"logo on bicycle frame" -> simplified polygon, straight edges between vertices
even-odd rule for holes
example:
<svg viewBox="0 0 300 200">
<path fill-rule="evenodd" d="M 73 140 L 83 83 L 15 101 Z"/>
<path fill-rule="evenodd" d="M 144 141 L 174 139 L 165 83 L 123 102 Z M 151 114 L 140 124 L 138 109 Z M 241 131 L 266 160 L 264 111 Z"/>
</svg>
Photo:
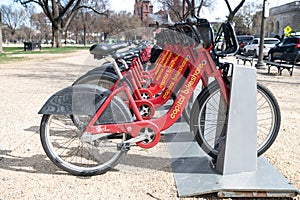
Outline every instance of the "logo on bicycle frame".
<svg viewBox="0 0 300 200">
<path fill-rule="evenodd" d="M 195 71 L 191 76 L 191 78 L 187 85 L 186 84 L 184 91 L 183 89 L 182 93 L 187 95 L 190 91 L 191 89 L 194 85 L 200 73 L 202 68 L 203 68 L 206 63 L 206 61 L 202 61 L 199 65 Z M 179 100 L 176 104 L 174 108 L 174 109 L 170 115 L 170 118 L 173 119 L 175 118 L 178 113 L 180 113 L 181 107 L 185 99 L 185 96 L 181 94 L 180 93 Z"/>
</svg>

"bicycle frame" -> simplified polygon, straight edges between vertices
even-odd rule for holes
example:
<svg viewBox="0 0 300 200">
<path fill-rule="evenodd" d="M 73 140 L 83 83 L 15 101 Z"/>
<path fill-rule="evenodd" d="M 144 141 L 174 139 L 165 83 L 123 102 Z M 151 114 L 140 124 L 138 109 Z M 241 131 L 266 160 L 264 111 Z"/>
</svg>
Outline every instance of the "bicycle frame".
<svg viewBox="0 0 300 200">
<path fill-rule="evenodd" d="M 186 46 L 180 49 L 179 45 L 174 45 L 175 47 L 168 45 L 168 49 L 174 49 L 179 53 L 176 53 L 170 50 L 165 50 L 163 55 L 161 55 L 159 60 L 153 72 L 154 78 L 155 79 L 152 83 L 149 88 L 143 88 L 139 80 L 142 78 L 139 75 L 140 67 L 136 65 L 130 67 L 131 71 L 123 75 L 130 81 L 133 88 L 133 93 L 138 104 L 138 100 L 144 100 L 141 95 L 141 93 L 148 93 L 150 98 L 148 100 L 154 108 L 160 107 L 166 103 L 170 98 L 173 93 L 177 93 L 178 88 L 174 88 L 179 85 L 180 79 L 186 71 L 188 67 L 188 61 L 185 57 L 191 54 L 191 50 L 194 46 Z M 204 88 L 208 85 L 207 81 L 208 77 L 205 75 L 208 73 L 204 73 L 201 77 L 201 81 Z M 117 83 L 110 89 L 112 90 L 116 87 Z M 152 97 L 159 93 L 161 93 L 158 97 Z M 138 63 L 138 58 L 136 62 Z M 149 117 L 146 118 L 149 119 Z"/>
<path fill-rule="evenodd" d="M 146 148 L 150 148 L 154 146 L 158 143 L 160 136 L 160 131 L 167 129 L 178 120 L 201 78 L 205 76 L 210 77 L 214 77 L 220 86 L 222 96 L 227 104 L 229 104 L 229 94 L 225 83 L 222 78 L 222 74 L 220 70 L 217 70 L 208 50 L 201 47 L 196 48 L 197 57 L 191 50 L 191 54 L 186 57 L 188 66 L 190 71 L 183 84 L 184 87 L 180 89 L 169 111 L 159 118 L 147 120 L 143 119 L 127 85 L 123 82 L 122 86 L 113 90 L 106 100 L 89 122 L 83 133 L 88 133 L 93 135 L 107 133 L 115 134 L 122 133 L 129 133 L 133 137 L 137 137 L 141 129 L 145 127 L 151 128 L 155 133 L 155 139 L 149 143 L 136 143 L 141 147 Z M 125 93 L 128 100 L 128 105 L 132 110 L 136 117 L 136 121 L 127 123 L 117 124 L 106 124 L 96 125 L 97 120 L 105 110 L 115 96 L 122 92 Z M 167 92 L 171 93 L 171 88 L 167 88 Z M 176 83 L 171 80 L 171 84 Z"/>
</svg>

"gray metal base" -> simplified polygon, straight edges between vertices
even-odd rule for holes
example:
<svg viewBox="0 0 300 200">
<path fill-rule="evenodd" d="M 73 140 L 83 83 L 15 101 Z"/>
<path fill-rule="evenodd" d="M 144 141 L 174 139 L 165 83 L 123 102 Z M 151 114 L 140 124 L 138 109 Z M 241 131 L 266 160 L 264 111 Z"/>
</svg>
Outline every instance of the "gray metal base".
<svg viewBox="0 0 300 200">
<path fill-rule="evenodd" d="M 177 187 L 179 197 L 186 197 L 197 196 L 206 194 L 215 193 L 220 197 L 293 197 L 300 193 L 299 190 L 289 183 L 265 158 L 261 157 L 258 160 L 257 167 L 257 171 L 253 172 L 246 172 L 228 175 L 222 175 L 210 167 L 211 158 L 205 154 L 200 148 L 194 138 L 192 133 L 188 132 L 184 132 L 181 130 L 189 130 L 185 123 L 177 123 L 165 132 L 166 143 L 172 159 L 172 166 Z"/>
</svg>

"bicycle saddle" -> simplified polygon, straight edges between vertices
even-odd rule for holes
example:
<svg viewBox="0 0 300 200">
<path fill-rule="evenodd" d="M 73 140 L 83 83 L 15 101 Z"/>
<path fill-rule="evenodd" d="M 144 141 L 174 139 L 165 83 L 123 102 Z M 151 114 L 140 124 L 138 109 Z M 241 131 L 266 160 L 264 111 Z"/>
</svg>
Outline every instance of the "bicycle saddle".
<svg viewBox="0 0 300 200">
<path fill-rule="evenodd" d="M 124 59 L 126 57 L 132 57 L 139 56 L 140 50 L 135 48 L 134 49 L 130 49 L 126 51 L 122 52 L 118 52 L 113 55 L 112 56 L 116 59 Z"/>
<path fill-rule="evenodd" d="M 122 43 L 118 44 L 96 44 L 94 45 L 89 49 L 90 53 L 94 55 L 94 58 L 99 59 L 100 59 L 108 55 L 112 54 L 116 51 L 125 47 L 127 47 L 127 44 L 125 43 Z"/>
</svg>

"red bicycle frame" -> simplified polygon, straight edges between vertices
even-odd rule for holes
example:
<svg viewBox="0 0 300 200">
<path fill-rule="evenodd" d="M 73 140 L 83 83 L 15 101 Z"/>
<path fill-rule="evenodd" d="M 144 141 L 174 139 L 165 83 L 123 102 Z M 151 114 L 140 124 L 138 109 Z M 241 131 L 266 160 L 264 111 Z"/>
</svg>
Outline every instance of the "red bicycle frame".
<svg viewBox="0 0 300 200">
<path fill-rule="evenodd" d="M 158 143 L 160 136 L 160 131 L 167 129 L 177 121 L 182 113 L 197 85 L 202 77 L 214 77 L 220 86 L 221 93 L 226 103 L 229 104 L 229 94 L 225 83 L 222 78 L 222 74 L 220 70 L 216 69 L 214 62 L 211 57 L 209 51 L 200 46 L 196 49 L 190 48 L 185 49 L 190 53 L 184 58 L 190 71 L 187 76 L 183 84 L 183 87 L 178 91 L 177 96 L 168 112 L 156 119 L 144 120 L 140 114 L 137 105 L 126 83 L 122 84 L 120 87 L 113 90 L 103 104 L 92 118 L 86 127 L 84 132 L 87 132 L 91 134 L 96 134 L 111 133 L 115 134 L 122 133 L 128 133 L 133 137 L 137 137 L 142 129 L 146 127 L 152 129 L 155 133 L 155 137 L 153 141 L 149 143 L 137 142 L 138 145 L 143 148 L 150 148 L 154 146 Z M 132 122 L 117 124 L 108 124 L 96 125 L 96 121 L 102 114 L 115 96 L 122 92 L 125 93 L 128 100 L 128 105 L 136 117 L 136 121 Z M 171 90 L 173 89 L 168 87 L 165 91 Z M 170 82 L 175 84 L 175 80 Z M 197 53 L 193 53 L 195 49 Z"/>
</svg>

